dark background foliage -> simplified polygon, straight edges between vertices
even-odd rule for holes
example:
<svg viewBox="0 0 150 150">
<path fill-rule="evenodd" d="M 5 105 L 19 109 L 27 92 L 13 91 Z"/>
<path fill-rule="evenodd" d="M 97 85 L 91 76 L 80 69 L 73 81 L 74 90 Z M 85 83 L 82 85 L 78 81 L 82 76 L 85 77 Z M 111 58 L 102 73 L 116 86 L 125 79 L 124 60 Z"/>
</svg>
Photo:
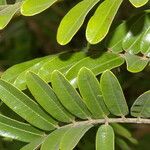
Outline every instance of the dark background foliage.
<svg viewBox="0 0 150 150">
<path fill-rule="evenodd" d="M 87 23 L 86 21 L 80 30 L 69 44 L 65 46 L 60 46 L 56 41 L 56 34 L 59 23 L 62 18 L 70 8 L 74 6 L 78 1 L 63 0 L 58 3 L 54 5 L 49 9 L 38 15 L 31 17 L 15 16 L 14 18 L 4 30 L 0 31 L 0 74 L 4 71 L 9 67 L 15 64 L 38 57 L 42 57 L 43 56 L 68 50 L 82 50 L 86 48 L 87 43 L 85 37 L 85 28 Z M 150 89 L 150 83 L 149 85 L 150 77 L 150 67 L 146 67 L 142 72 L 135 74 L 130 73 L 127 71 L 125 66 L 123 66 L 114 70 L 115 73 L 119 79 L 124 90 L 125 95 L 129 105 L 131 105 L 136 98 L 145 91 Z M 139 139 L 139 144 L 136 146 L 131 145 L 131 149 L 148 150 L 150 146 L 150 127 L 147 125 L 133 125 L 128 127 L 132 132 L 135 138 Z M 138 9 L 133 8 L 129 2 L 125 0 L 121 8 L 114 21 L 112 28 L 114 28 L 120 21 L 128 18 L 144 8 L 143 7 Z M 94 149 L 94 140 L 95 134 L 94 130 L 90 130 L 84 137 L 79 144 L 77 150 L 90 150 Z M 16 150 L 20 148 L 24 143 L 8 139 L 0 138 L 0 150 Z M 19 119 L 17 115 L 10 111 L 3 103 L 0 108 L 0 111 L 6 115 Z M 103 42 L 94 46 L 90 46 L 90 50 L 94 50 L 105 51 Z M 149 3 L 144 7 L 149 8 Z M 87 18 L 91 15 L 89 14 Z"/>
</svg>

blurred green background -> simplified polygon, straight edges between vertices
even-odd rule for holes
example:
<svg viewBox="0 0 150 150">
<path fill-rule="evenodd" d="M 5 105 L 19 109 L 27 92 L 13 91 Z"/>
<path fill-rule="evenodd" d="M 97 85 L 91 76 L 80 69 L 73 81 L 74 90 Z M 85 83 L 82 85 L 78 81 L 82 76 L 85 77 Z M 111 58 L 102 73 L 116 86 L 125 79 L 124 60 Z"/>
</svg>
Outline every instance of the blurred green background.
<svg viewBox="0 0 150 150">
<path fill-rule="evenodd" d="M 69 44 L 65 46 L 61 46 L 57 43 L 56 38 L 57 29 L 62 18 L 68 11 L 72 7 L 79 2 L 79 0 L 75 1 L 71 0 L 61 0 L 50 8 L 42 13 L 32 17 L 16 16 L 13 19 L 5 29 L 0 31 L 0 73 L 2 74 L 5 70 L 13 65 L 38 57 L 42 57 L 43 56 L 68 50 L 84 50 L 87 44 L 85 37 L 85 29 L 87 22 L 86 20 L 84 24 L 80 30 Z M 131 105 L 136 98 L 145 91 L 150 89 L 150 67 L 146 67 L 142 72 L 134 74 L 130 73 L 126 70 L 126 65 L 123 66 L 114 70 L 115 73 L 119 79 L 124 90 L 125 95 L 129 105 Z M 139 142 L 138 145 L 130 145 L 131 149 L 144 150 L 150 150 L 150 126 L 146 125 L 125 125 L 132 133 L 134 137 L 138 139 Z M 150 3 L 143 7 L 139 9 L 133 8 L 127 0 L 125 0 L 116 17 L 113 23 L 112 29 L 122 20 L 124 20 L 137 13 L 138 12 L 149 8 Z M 95 134 L 94 130 L 88 132 L 81 141 L 76 149 L 81 150 L 94 150 L 94 140 Z M 0 141 L 0 150 L 17 150 L 25 144 L 17 141 L 12 141 L 11 139 L 1 138 Z M 12 111 L 3 104 L 1 104 L 0 111 L 6 115 L 10 116 L 13 118 L 21 119 L 15 114 Z M 90 50 L 106 51 L 106 48 L 104 46 L 104 41 L 94 46 L 90 46 Z M 94 11 L 93 9 L 87 18 L 87 20 Z M 122 147 L 123 150 L 127 150 L 126 148 Z M 10 0 L 11 4 L 14 1 Z M 116 149 L 120 149 L 119 147 Z"/>
</svg>

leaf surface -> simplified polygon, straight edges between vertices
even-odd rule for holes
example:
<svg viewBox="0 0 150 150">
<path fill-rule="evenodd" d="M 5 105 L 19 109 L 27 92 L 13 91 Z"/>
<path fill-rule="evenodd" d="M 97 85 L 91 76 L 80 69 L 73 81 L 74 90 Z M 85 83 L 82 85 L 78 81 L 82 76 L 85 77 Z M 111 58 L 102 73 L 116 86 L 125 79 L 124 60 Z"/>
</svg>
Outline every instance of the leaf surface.
<svg viewBox="0 0 150 150">
<path fill-rule="evenodd" d="M 98 130 L 96 136 L 96 150 L 114 150 L 114 133 L 113 128 L 109 125 L 101 125 Z"/>
<path fill-rule="evenodd" d="M 117 79 L 113 73 L 110 71 L 108 70 L 104 72 L 101 77 L 100 83 L 102 94 L 104 98 L 104 101 L 107 106 L 109 110 L 113 115 L 120 116 L 124 116 L 128 114 L 128 108 L 123 92 L 118 80 Z"/>
<path fill-rule="evenodd" d="M 148 91 L 144 93 L 138 97 L 131 108 L 131 115 L 135 117 L 137 117 L 150 118 L 150 91 Z"/>
<path fill-rule="evenodd" d="M 1 77 L 2 79 L 7 81 L 11 83 L 13 83 L 19 75 L 23 72 L 27 70 L 31 67 L 40 62 L 40 61 L 45 59 L 45 57 L 41 58 L 38 58 L 25 62 L 15 65 L 11 67 L 4 72 Z"/>
<path fill-rule="evenodd" d="M 55 3 L 57 0 L 25 0 L 21 8 L 21 13 L 25 16 L 32 16 L 37 14 L 45 10 Z"/>
<path fill-rule="evenodd" d="M 147 65 L 149 61 L 148 59 L 145 59 L 139 56 L 127 53 L 123 56 L 125 56 L 125 58 L 127 65 L 127 70 L 134 73 L 141 72 Z"/>
<path fill-rule="evenodd" d="M 73 88 L 67 79 L 58 71 L 54 71 L 52 74 L 52 86 L 55 92 L 59 99 L 66 109 L 68 109 L 71 113 L 80 118 L 85 119 L 89 118 L 90 114 L 90 113 L 87 108 L 85 104 L 83 102 L 77 91 Z"/>
<path fill-rule="evenodd" d="M 65 134 L 71 127 L 63 127 L 65 128 L 61 128 L 56 130 L 49 134 L 45 141 L 44 142 L 41 147 L 41 150 L 49 150 L 51 147 L 51 150 L 60 150 L 59 147 L 60 147 L 60 143 L 62 138 Z"/>
<path fill-rule="evenodd" d="M 2 115 L 1 113 L 0 116 L 0 136 L 4 136 L 5 137 L 14 139 L 19 140 L 25 142 L 30 142 L 43 136 L 44 136 L 44 133 L 31 126 L 28 124 L 23 123 L 12 119 Z"/>
<path fill-rule="evenodd" d="M 58 29 L 57 38 L 58 43 L 62 45 L 64 45 L 70 42 L 72 38 L 76 33 L 82 25 L 84 21 L 86 16 L 88 13 L 100 0 L 83 0 L 80 2 L 69 11 L 62 20 Z"/>
<path fill-rule="evenodd" d="M 146 4 L 149 0 L 129 0 L 132 4 L 132 5 L 136 7 L 140 7 Z"/>
<path fill-rule="evenodd" d="M 150 14 L 143 13 L 138 15 L 138 19 L 136 20 L 135 21 L 130 28 L 123 41 L 122 45 L 124 50 L 130 53 L 131 54 L 135 54 L 139 53 L 141 49 L 140 50 L 140 45 L 142 37 L 144 33 L 150 25 L 150 20 L 149 18 Z"/>
<path fill-rule="evenodd" d="M 103 100 L 102 93 L 101 94 L 99 83 L 94 74 L 88 69 L 84 67 L 79 71 L 78 78 L 78 85 L 80 93 L 83 98 L 84 101 L 88 108 L 92 113 L 95 118 L 105 118 L 109 113 L 108 109 L 107 109 L 105 104 Z"/>
<path fill-rule="evenodd" d="M 33 125 L 41 129 L 46 130 L 52 130 L 56 128 L 57 122 L 54 120 L 43 111 L 36 103 L 22 92 L 9 83 L 5 82 L 7 81 L 0 80 L 0 99 L 9 107 L 15 112 L 27 121 Z"/>
<path fill-rule="evenodd" d="M 39 138 L 31 142 L 30 140 L 30 143 L 21 148 L 20 150 L 36 150 L 41 146 L 44 141 L 45 141 L 46 137 L 41 137 L 43 138 Z"/>
<path fill-rule="evenodd" d="M 80 140 L 84 135 L 93 125 L 89 125 L 87 124 L 85 125 L 80 125 L 70 128 L 64 135 L 61 140 L 60 145 L 60 149 L 63 150 L 73 150 Z"/>
<path fill-rule="evenodd" d="M 26 69 L 18 75 L 13 83 L 14 85 L 15 86 L 21 90 L 25 90 L 27 88 L 26 85 L 26 75 L 28 71 L 31 71 L 35 73 L 38 73 L 39 71 L 46 62 L 55 58 L 57 55 L 55 56 L 52 55 L 45 57 L 42 59 L 41 57 L 41 61 L 39 58 L 40 61 L 35 64 L 32 66 Z"/>
<path fill-rule="evenodd" d="M 66 71 L 73 65 L 82 59 L 86 57 L 86 53 L 82 51 L 81 52 L 77 52 L 75 53 L 69 52 L 63 53 L 59 55 L 53 59 L 48 61 L 48 62 L 43 65 L 39 71 L 38 75 L 43 79 L 48 82 L 51 80 L 50 77 L 51 73 L 55 70 L 59 70 L 61 72 L 65 74 Z"/>
<path fill-rule="evenodd" d="M 75 119 L 74 118 L 62 105 L 55 94 L 51 87 L 46 83 L 38 76 L 35 74 L 31 72 L 27 74 L 27 83 L 28 87 L 32 94 L 35 98 L 38 103 L 50 114 L 56 119 L 63 122 L 70 122 Z"/>
<path fill-rule="evenodd" d="M 89 42 L 89 43 L 93 44 L 97 44 L 98 42 L 102 41 L 108 32 L 112 22 L 121 4 L 123 0 L 106 0 L 100 4 L 95 13 L 91 18 L 89 22 L 88 23 L 86 31 L 86 37 Z"/>
<path fill-rule="evenodd" d="M 4 28 L 5 26 L 6 28 L 6 26 L 10 21 L 16 12 L 19 10 L 22 3 L 16 3 L 11 5 L 6 5 L 2 8 L 4 9 L 0 9 L 0 30 Z"/>
<path fill-rule="evenodd" d="M 124 63 L 124 59 L 116 54 L 112 54 L 112 53 L 107 52 L 105 53 L 101 54 L 103 55 L 97 54 L 93 55 L 90 57 L 85 58 L 80 61 L 74 65 L 68 70 L 66 74 L 66 78 L 70 81 L 71 84 L 75 86 L 76 84 L 76 78 L 79 71 L 82 67 L 86 67 L 92 70 L 92 72 L 96 75 L 97 75 L 108 69 L 112 69 L 121 65 Z"/>
<path fill-rule="evenodd" d="M 106 39 L 106 40 L 105 44 L 107 48 L 111 50 L 112 52 L 117 53 L 121 52 L 123 51 L 122 44 L 123 39 L 125 36 L 127 31 L 125 30 L 127 30 L 126 27 L 126 22 L 121 23 L 114 31 L 113 31 L 109 34 L 108 35 Z"/>
<path fill-rule="evenodd" d="M 149 26 L 143 35 L 141 41 L 140 48 L 142 53 L 147 56 L 150 57 L 150 28 Z"/>
</svg>

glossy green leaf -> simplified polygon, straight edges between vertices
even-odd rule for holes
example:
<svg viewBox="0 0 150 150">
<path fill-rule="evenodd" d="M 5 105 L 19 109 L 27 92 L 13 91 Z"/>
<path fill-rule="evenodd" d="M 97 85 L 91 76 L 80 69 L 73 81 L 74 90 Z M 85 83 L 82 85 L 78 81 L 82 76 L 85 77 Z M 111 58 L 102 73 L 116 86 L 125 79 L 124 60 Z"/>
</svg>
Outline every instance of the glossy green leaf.
<svg viewBox="0 0 150 150">
<path fill-rule="evenodd" d="M 59 99 L 66 109 L 68 109 L 71 113 L 80 118 L 85 119 L 89 118 L 90 114 L 86 106 L 83 102 L 80 96 L 77 91 L 73 88 L 67 79 L 58 71 L 54 71 L 52 74 L 52 86 L 55 92 Z"/>
<path fill-rule="evenodd" d="M 16 3 L 12 5 L 7 5 L 4 7 L 2 8 L 4 9 L 0 9 L 0 30 L 4 28 L 10 21 L 16 12 L 20 9 L 21 3 Z"/>
<path fill-rule="evenodd" d="M 55 118 L 60 121 L 65 122 L 71 122 L 74 118 L 69 112 L 65 110 L 65 109 L 61 104 L 57 97 L 50 86 L 46 83 L 39 77 L 35 74 L 31 72 L 27 74 L 27 85 L 32 94 L 35 98 L 38 103 L 50 114 Z"/>
<path fill-rule="evenodd" d="M 88 108 L 91 112 L 93 114 L 94 118 L 106 118 L 106 117 L 109 113 L 108 109 L 107 109 L 105 104 L 103 100 L 102 93 L 101 94 L 99 83 L 94 74 L 88 69 L 84 67 L 79 71 L 78 78 L 78 85 L 80 92 L 81 96 L 82 96 L 84 101 Z"/>
<path fill-rule="evenodd" d="M 26 96 L 23 92 L 19 91 L 19 90 L 9 83 L 5 82 L 7 81 L 0 80 L 0 99 L 9 107 L 15 112 L 27 121 L 33 125 L 41 129 L 46 130 L 52 130 L 56 128 L 57 123 L 40 108 L 33 100 Z"/>
<path fill-rule="evenodd" d="M 132 4 L 132 5 L 136 7 L 140 7 L 146 4 L 149 0 L 129 0 Z"/>
<path fill-rule="evenodd" d="M 61 150 L 59 149 L 60 143 L 62 138 L 65 134 L 71 127 L 67 126 L 69 127 L 64 127 L 56 130 L 49 134 L 46 139 L 44 143 L 42 144 L 41 149 L 42 150 L 49 150 L 51 147 L 51 150 Z"/>
<path fill-rule="evenodd" d="M 41 58 L 34 59 L 30 61 L 24 62 L 13 66 L 8 69 L 3 73 L 1 77 L 2 79 L 7 81 L 11 83 L 15 83 L 14 82 L 19 75 L 23 72 L 27 70 L 29 70 L 29 68 L 35 65 L 41 61 L 45 59 L 45 57 Z"/>
<path fill-rule="evenodd" d="M 118 53 L 123 51 L 122 44 L 123 39 L 125 36 L 127 31 L 125 30 L 127 30 L 126 27 L 126 22 L 124 22 L 120 24 L 114 31 L 109 34 L 108 35 L 106 39 L 106 40 L 105 44 L 108 49 L 115 53 Z"/>
<path fill-rule="evenodd" d="M 69 129 L 64 135 L 61 140 L 60 145 L 60 149 L 63 150 L 73 150 L 80 140 L 84 135 L 93 125 L 87 124 L 83 125 L 81 125 L 75 126 Z"/>
<path fill-rule="evenodd" d="M 100 83 L 102 94 L 104 98 L 105 103 L 107 106 L 109 110 L 113 115 L 120 116 L 124 116 L 128 114 L 128 108 L 123 92 L 118 80 L 117 79 L 113 73 L 110 71 L 108 70 L 104 72 L 101 77 Z"/>
<path fill-rule="evenodd" d="M 138 14 L 138 18 L 133 24 L 130 28 L 123 41 L 122 45 L 124 50 L 132 54 L 136 54 L 141 51 L 140 46 L 141 40 L 144 33 L 150 25 L 150 18 L 149 20 L 150 14 L 143 13 L 139 15 Z"/>
<path fill-rule="evenodd" d="M 21 90 L 25 90 L 27 88 L 26 85 L 26 75 L 28 71 L 31 71 L 35 73 L 38 73 L 42 66 L 48 61 L 53 59 L 58 55 L 55 56 L 51 55 L 43 58 L 42 60 L 42 58 L 38 61 L 40 62 L 38 62 L 32 66 L 28 68 L 22 72 L 18 75 L 13 83 L 14 85 L 15 86 Z"/>
<path fill-rule="evenodd" d="M 58 0 L 25 0 L 21 8 L 21 13 L 25 16 L 32 16 L 37 14 L 47 9 L 48 8 Z"/>
<path fill-rule="evenodd" d="M 136 73 L 142 71 L 147 65 L 149 61 L 149 60 L 136 55 L 131 54 L 127 53 L 124 55 L 124 59 L 125 58 L 127 65 L 127 70 L 131 72 Z"/>
<path fill-rule="evenodd" d="M 43 65 L 43 68 L 42 66 L 38 74 L 41 78 L 48 82 L 50 81 L 50 77 L 51 73 L 55 70 L 58 70 L 62 72 L 63 73 L 64 73 L 73 65 L 82 59 L 86 57 L 86 53 L 82 51 L 80 52 L 73 53 L 71 52 L 63 53 L 59 55 L 57 55 L 59 56 L 49 61 Z"/>
<path fill-rule="evenodd" d="M 112 22 L 121 4 L 123 0 L 105 0 L 105 1 L 101 3 L 99 7 L 97 9 L 95 13 L 92 17 L 88 23 L 86 31 L 86 37 L 89 42 L 89 43 L 93 44 L 97 44 L 98 42 L 102 41 L 108 32 Z"/>
<path fill-rule="evenodd" d="M 150 57 L 150 27 L 148 27 L 146 31 L 143 35 L 141 41 L 140 48 L 142 53 L 147 56 Z"/>
<path fill-rule="evenodd" d="M 150 118 L 150 91 L 148 91 L 144 93 L 137 98 L 137 100 L 136 100 L 131 108 L 131 115 L 135 117 L 139 117 Z"/>
<path fill-rule="evenodd" d="M 89 12 L 100 0 L 84 0 L 80 2 L 68 12 L 62 20 L 58 29 L 57 38 L 58 43 L 62 45 L 64 45 L 70 42 L 72 38 L 76 33 L 82 25 L 85 19 L 85 18 Z"/>
<path fill-rule="evenodd" d="M 114 133 L 113 128 L 109 125 L 101 125 L 98 130 L 96 136 L 96 150 L 114 150 Z"/>
<path fill-rule="evenodd" d="M 34 140 L 43 136 L 44 136 L 44 133 L 31 126 L 28 124 L 23 123 L 9 118 L 4 116 L 1 113 L 0 115 L 0 136 L 4 136 L 5 137 L 14 139 L 19 140 L 25 142 L 30 142 Z"/>
<path fill-rule="evenodd" d="M 113 54 L 108 52 L 102 54 L 101 55 L 97 54 L 96 54 L 90 57 L 85 58 L 80 61 L 71 67 L 68 71 L 66 75 L 66 78 L 70 81 L 72 85 L 75 85 L 76 83 L 76 78 L 79 71 L 82 67 L 86 67 L 92 70 L 92 72 L 96 75 L 97 75 L 108 69 L 112 69 L 116 67 L 120 66 L 124 63 L 124 59 L 118 55 L 117 54 Z"/>
</svg>

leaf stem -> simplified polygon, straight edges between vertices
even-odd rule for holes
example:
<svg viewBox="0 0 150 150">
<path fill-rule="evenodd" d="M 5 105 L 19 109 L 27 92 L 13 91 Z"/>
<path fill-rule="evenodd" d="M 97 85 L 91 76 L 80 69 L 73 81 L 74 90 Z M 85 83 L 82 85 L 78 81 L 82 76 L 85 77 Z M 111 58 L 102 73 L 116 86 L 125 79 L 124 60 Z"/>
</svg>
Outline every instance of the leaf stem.
<svg viewBox="0 0 150 150">
<path fill-rule="evenodd" d="M 108 118 L 107 121 L 108 125 L 110 123 L 123 123 L 138 124 L 150 124 L 150 119 L 136 118 Z M 72 124 L 69 124 L 61 127 L 72 126 L 76 126 L 86 124 L 91 124 L 95 125 L 100 124 L 104 124 L 106 123 L 106 119 L 89 119 L 91 120 L 82 121 L 78 121 Z"/>
</svg>

